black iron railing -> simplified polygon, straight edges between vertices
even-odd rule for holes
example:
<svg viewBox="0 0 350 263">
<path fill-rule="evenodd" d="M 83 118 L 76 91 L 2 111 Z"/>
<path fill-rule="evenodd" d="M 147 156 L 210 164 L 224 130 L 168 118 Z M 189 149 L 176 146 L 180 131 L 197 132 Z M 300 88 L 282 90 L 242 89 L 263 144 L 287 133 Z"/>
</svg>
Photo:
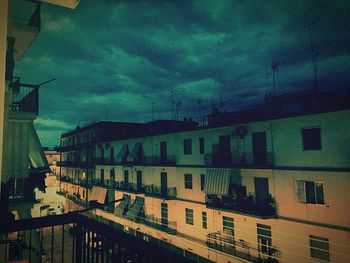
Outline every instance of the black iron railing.
<svg viewBox="0 0 350 263">
<path fill-rule="evenodd" d="M 32 262 L 42 261 L 49 262 L 139 262 L 194 262 L 184 256 L 184 250 L 131 228 L 126 233 L 123 225 L 100 217 L 90 211 L 86 212 L 73 212 L 66 214 L 19 220 L 0 225 L 0 233 L 5 237 L 0 243 L 1 251 L 6 251 L 5 255 L 0 255 L 2 261 L 28 260 Z"/>
<path fill-rule="evenodd" d="M 152 185 L 146 185 L 145 190 L 145 194 L 151 196 L 167 198 L 175 198 L 177 195 L 177 188 L 175 187 L 170 187 L 164 188 L 160 186 Z"/>
<path fill-rule="evenodd" d="M 176 165 L 176 155 L 168 155 L 166 156 L 148 156 L 144 157 L 144 164 L 149 165 L 162 165 L 167 166 Z"/>
<path fill-rule="evenodd" d="M 235 211 L 247 214 L 250 214 L 263 217 L 271 217 L 276 216 L 276 206 L 275 202 L 273 198 L 269 198 L 266 202 L 257 204 L 254 200 L 252 196 L 248 196 L 244 198 L 239 198 L 239 199 L 222 196 L 210 195 L 206 195 L 206 203 L 207 207 L 213 208 L 217 208 L 222 209 Z"/>
<path fill-rule="evenodd" d="M 248 242 L 241 240 L 236 241 L 233 236 L 218 232 L 217 232 L 207 234 L 207 243 L 206 241 L 208 247 L 243 259 L 250 262 L 273 263 L 277 263 L 279 256 L 279 252 L 276 248 L 271 246 L 268 250 L 270 252 L 267 254 L 261 252 L 255 248 L 250 246 Z"/>
<path fill-rule="evenodd" d="M 127 192 L 138 193 L 144 193 L 145 191 L 145 187 L 146 187 L 143 183 L 142 185 L 138 185 L 135 183 L 125 183 L 121 181 L 122 182 L 115 182 L 114 186 L 116 190 L 129 191 Z"/>
<path fill-rule="evenodd" d="M 243 153 L 230 153 L 226 154 L 218 153 L 208 153 L 204 155 L 204 161 L 205 165 L 210 166 L 233 166 L 256 167 L 272 167 L 274 164 L 274 157 L 272 152 L 262 153 L 245 152 Z"/>
</svg>

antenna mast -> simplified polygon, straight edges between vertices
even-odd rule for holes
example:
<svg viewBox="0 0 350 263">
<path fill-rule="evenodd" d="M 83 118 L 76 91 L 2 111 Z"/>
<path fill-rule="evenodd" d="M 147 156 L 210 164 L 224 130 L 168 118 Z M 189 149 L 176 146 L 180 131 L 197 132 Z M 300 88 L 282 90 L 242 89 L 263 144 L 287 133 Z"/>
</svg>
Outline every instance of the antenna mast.
<svg viewBox="0 0 350 263">
<path fill-rule="evenodd" d="M 312 38 L 311 28 L 315 23 L 316 25 L 317 21 L 313 21 L 315 22 L 311 23 L 308 25 L 309 29 L 310 47 L 310 49 L 312 57 L 313 64 L 314 78 L 314 85 L 313 89 L 315 93 L 318 89 L 317 69 L 317 58 L 319 55 L 321 53 L 315 50 Z"/>
</svg>

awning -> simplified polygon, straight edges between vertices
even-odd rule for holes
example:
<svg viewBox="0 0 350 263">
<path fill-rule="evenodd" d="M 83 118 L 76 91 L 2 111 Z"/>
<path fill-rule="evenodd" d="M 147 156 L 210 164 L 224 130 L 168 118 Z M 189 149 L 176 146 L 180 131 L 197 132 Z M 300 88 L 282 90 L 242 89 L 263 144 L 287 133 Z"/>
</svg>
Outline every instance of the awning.
<svg viewBox="0 0 350 263">
<path fill-rule="evenodd" d="M 140 219 L 142 219 L 143 208 L 144 204 L 144 198 L 137 196 L 133 204 L 131 205 L 126 214 L 125 217 L 134 221 L 140 221 Z"/>
<path fill-rule="evenodd" d="M 29 156 L 31 167 L 37 170 L 43 171 L 47 171 L 49 170 L 49 166 L 43 150 L 41 145 L 37 134 L 33 125 L 30 125 L 29 130 Z"/>
<path fill-rule="evenodd" d="M 122 162 L 122 159 L 123 161 L 126 157 L 128 153 L 128 145 L 124 145 L 120 151 L 119 152 L 116 158 L 116 162 L 118 163 Z"/>
<path fill-rule="evenodd" d="M 125 214 L 127 209 L 130 204 L 131 200 L 130 196 L 126 194 L 124 194 L 123 197 L 124 200 L 120 202 L 120 203 L 115 209 L 115 213 L 116 215 L 121 217 L 122 216 Z"/>
<path fill-rule="evenodd" d="M 142 146 L 141 143 L 136 143 L 133 148 L 129 155 L 127 157 L 127 161 L 130 162 L 135 162 L 137 159 L 138 154 L 141 149 Z"/>
<path fill-rule="evenodd" d="M 238 171 L 233 169 L 207 169 L 207 172 L 205 176 L 204 192 L 207 194 L 212 194 L 221 195 L 225 196 L 228 195 L 229 187 L 230 183 L 240 183 Z"/>
<path fill-rule="evenodd" d="M 91 200 L 89 201 L 96 200 L 98 203 L 103 204 L 105 203 L 105 201 L 107 193 L 107 189 L 102 187 L 96 187 L 94 186 L 92 190 L 92 193 L 89 199 Z"/>
</svg>

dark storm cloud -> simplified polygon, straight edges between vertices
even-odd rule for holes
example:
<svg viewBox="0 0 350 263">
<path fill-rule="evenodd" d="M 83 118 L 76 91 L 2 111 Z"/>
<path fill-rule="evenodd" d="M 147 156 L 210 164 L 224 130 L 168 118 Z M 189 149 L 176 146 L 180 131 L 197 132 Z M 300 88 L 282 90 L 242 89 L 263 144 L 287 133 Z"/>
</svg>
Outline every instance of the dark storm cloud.
<svg viewBox="0 0 350 263">
<path fill-rule="evenodd" d="M 176 103 L 181 101 L 180 114 L 197 118 L 199 104 L 202 111 L 209 111 L 212 104 L 228 109 L 261 101 L 265 93 L 272 90 L 271 61 L 279 61 L 279 71 L 276 77 L 278 92 L 311 89 L 313 81 L 308 24 L 317 21 L 311 28 L 315 49 L 320 52 L 318 63 L 320 88 L 324 90 L 349 87 L 350 80 L 347 73 L 350 63 L 350 37 L 347 30 L 350 26 L 349 1 L 210 1 L 121 1 L 109 0 L 93 1 L 82 1 L 75 11 L 43 4 L 42 13 L 42 30 L 22 60 L 16 64 L 16 73 L 27 82 L 41 82 L 54 76 L 58 80 L 41 89 L 41 111 L 37 126 L 44 144 L 55 144 L 60 132 L 84 123 L 106 118 L 115 120 L 132 121 L 150 121 L 153 101 L 157 118 L 169 118 L 172 98 Z"/>
</svg>

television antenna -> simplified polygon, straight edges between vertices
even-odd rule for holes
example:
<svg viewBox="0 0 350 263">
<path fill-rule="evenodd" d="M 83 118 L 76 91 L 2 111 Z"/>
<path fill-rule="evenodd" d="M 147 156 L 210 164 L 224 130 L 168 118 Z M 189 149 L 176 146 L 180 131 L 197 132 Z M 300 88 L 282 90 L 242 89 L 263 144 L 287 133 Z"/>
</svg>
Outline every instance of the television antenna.
<svg viewBox="0 0 350 263">
<path fill-rule="evenodd" d="M 279 67 L 279 62 L 277 61 L 272 61 L 271 66 L 273 73 L 273 94 L 275 97 L 276 93 L 276 86 L 275 73 L 278 72 L 279 72 L 278 65 Z"/>
<path fill-rule="evenodd" d="M 310 46 L 310 50 L 312 57 L 313 66 L 314 80 L 314 85 L 313 90 L 316 92 L 318 89 L 317 69 L 317 58 L 320 54 L 320 52 L 315 50 L 313 41 L 312 37 L 312 33 L 311 30 L 312 26 L 316 24 L 317 22 L 316 20 L 308 25 L 309 31 Z"/>
</svg>

